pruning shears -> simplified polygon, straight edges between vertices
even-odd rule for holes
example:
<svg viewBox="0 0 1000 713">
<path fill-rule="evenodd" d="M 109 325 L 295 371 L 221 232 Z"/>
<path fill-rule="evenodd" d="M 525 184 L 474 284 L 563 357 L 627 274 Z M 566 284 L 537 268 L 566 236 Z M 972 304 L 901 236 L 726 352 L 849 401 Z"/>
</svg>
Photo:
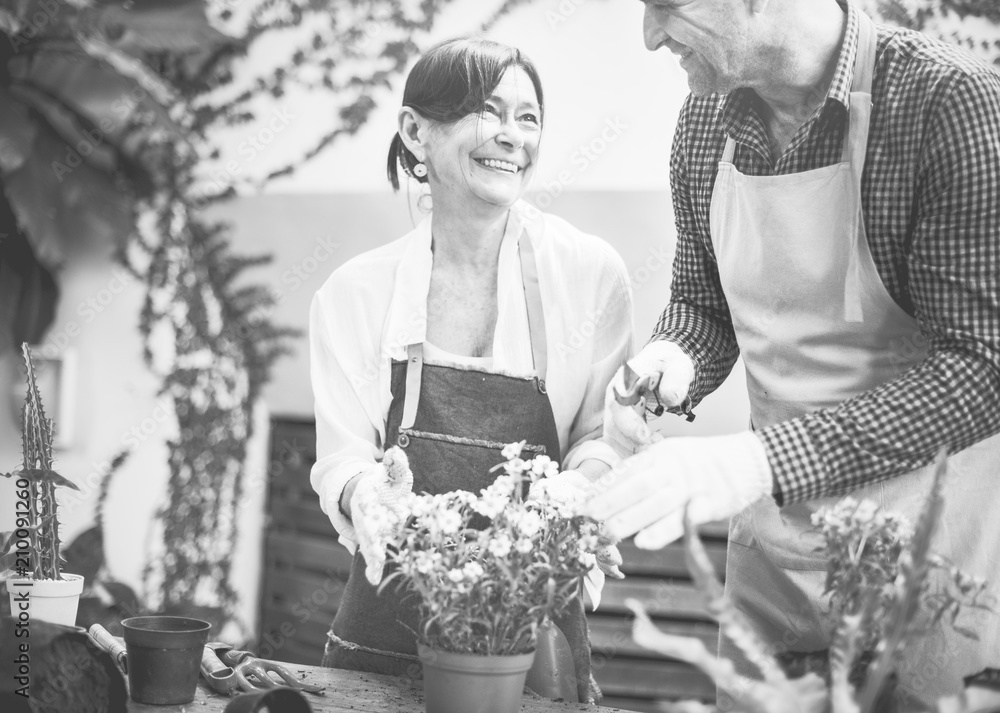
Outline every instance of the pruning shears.
<svg viewBox="0 0 1000 713">
<path fill-rule="evenodd" d="M 617 388 L 613 389 L 615 398 L 618 403 L 625 406 L 634 406 L 643 402 L 647 411 L 655 417 L 661 416 L 666 409 L 659 398 L 658 389 L 661 376 L 657 374 L 641 376 L 626 362 L 623 366 L 623 379 L 625 387 L 625 393 L 620 392 Z M 689 423 L 694 420 L 695 415 L 690 409 L 690 400 L 686 399 L 679 409 Z M 649 406 L 651 396 L 655 403 L 655 407 Z"/>
</svg>

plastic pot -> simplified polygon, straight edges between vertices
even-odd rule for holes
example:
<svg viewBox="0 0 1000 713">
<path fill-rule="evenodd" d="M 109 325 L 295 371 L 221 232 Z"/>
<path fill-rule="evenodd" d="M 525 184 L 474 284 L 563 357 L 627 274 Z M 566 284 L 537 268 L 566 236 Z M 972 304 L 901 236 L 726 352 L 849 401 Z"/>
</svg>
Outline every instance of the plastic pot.
<svg viewBox="0 0 1000 713">
<path fill-rule="evenodd" d="M 418 644 L 418 654 L 423 666 L 425 706 L 427 713 L 518 713 L 525 679 L 535 655 L 534 652 L 510 656 L 484 656 L 440 651 Z"/>
<path fill-rule="evenodd" d="M 41 620 L 66 626 L 75 626 L 80 596 L 84 586 L 84 577 L 76 574 L 62 574 L 63 580 L 20 578 L 7 579 L 7 586 L 12 616 L 17 618 L 24 613 L 31 620 Z"/>
<path fill-rule="evenodd" d="M 130 696 L 134 702 L 158 705 L 191 703 L 195 696 L 203 650 L 211 627 L 209 623 L 198 619 L 183 617 L 155 615 L 129 618 L 122 621 L 127 654 Z"/>
</svg>

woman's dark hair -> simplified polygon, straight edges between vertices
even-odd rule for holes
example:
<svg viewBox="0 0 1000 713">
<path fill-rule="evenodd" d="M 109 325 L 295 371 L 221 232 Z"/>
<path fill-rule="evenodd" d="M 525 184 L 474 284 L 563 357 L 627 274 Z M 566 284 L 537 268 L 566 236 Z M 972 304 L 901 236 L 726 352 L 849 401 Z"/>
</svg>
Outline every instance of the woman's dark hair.
<svg viewBox="0 0 1000 713">
<path fill-rule="evenodd" d="M 418 112 L 421 116 L 442 124 L 452 123 L 470 114 L 480 112 L 508 69 L 516 66 L 524 70 L 533 84 L 542 114 L 544 105 L 540 79 L 533 63 L 517 49 L 494 41 L 478 38 L 459 38 L 442 42 L 432 47 L 416 62 L 406 81 L 402 103 Z M 397 131 L 390 145 L 387 164 L 387 176 L 394 190 L 399 190 L 398 166 L 401 165 L 406 173 L 420 182 L 427 182 L 427 176 L 418 177 L 412 172 L 417 158 L 408 150 Z"/>
</svg>

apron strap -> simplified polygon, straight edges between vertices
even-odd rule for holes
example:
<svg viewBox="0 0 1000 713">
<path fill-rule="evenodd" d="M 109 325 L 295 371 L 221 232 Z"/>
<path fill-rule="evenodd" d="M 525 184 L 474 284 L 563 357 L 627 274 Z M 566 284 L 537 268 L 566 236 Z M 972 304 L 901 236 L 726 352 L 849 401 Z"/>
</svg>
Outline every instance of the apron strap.
<svg viewBox="0 0 1000 713">
<path fill-rule="evenodd" d="M 532 242 L 525 232 L 519 242 L 519 252 L 529 329 L 529 338 L 531 346 L 533 363 L 540 393 L 546 393 L 545 381 L 547 370 L 547 345 L 544 316 L 538 277 L 537 264 Z"/>
<path fill-rule="evenodd" d="M 851 233 L 853 242 L 850 261 L 845 276 L 845 321 L 852 323 L 864 322 L 861 296 L 862 268 L 859 260 L 861 239 L 866 241 L 862 210 L 861 185 L 866 157 L 872 107 L 871 93 L 876 55 L 877 40 L 874 22 L 858 8 L 851 8 L 857 15 L 859 26 L 858 42 L 852 87 L 850 96 L 848 124 L 843 141 L 843 161 L 849 164 L 853 178 L 856 212 L 852 219 Z"/>
<path fill-rule="evenodd" d="M 842 161 L 852 163 L 860 179 L 860 171 L 863 167 L 866 154 L 871 105 L 871 95 L 877 46 L 877 40 L 874 22 L 860 9 L 855 9 L 858 19 L 858 41 L 849 106 L 848 127 L 843 140 Z"/>
<path fill-rule="evenodd" d="M 422 375 L 423 357 L 423 343 L 407 345 L 407 359 L 406 382 L 403 411 L 399 430 L 408 429 L 414 425 L 419 398 Z"/>
<path fill-rule="evenodd" d="M 727 140 L 721 162 L 726 163 L 732 163 L 734 158 L 736 143 L 732 137 L 727 135 Z"/>
<path fill-rule="evenodd" d="M 877 48 L 877 40 L 874 22 L 862 11 L 858 8 L 859 35 L 852 87 L 852 91 L 871 94 L 872 89 L 874 68 Z"/>
</svg>

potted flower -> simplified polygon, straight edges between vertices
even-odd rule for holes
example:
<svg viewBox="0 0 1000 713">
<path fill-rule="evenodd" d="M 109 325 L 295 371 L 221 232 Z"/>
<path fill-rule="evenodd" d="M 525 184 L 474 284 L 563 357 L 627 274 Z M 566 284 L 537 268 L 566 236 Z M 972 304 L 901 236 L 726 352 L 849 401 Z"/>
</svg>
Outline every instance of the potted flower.
<svg viewBox="0 0 1000 713">
<path fill-rule="evenodd" d="M 594 564 L 600 541 L 597 522 L 574 515 L 573 504 L 541 487 L 527 495 L 531 483 L 558 472 L 558 465 L 543 455 L 527 461 L 520 458 L 521 443 L 505 447 L 504 473 L 478 494 L 462 491 L 432 495 L 410 494 L 399 510 L 402 514 L 391 537 L 388 559 L 396 565 L 381 586 L 403 586 L 419 595 L 418 651 L 424 670 L 425 704 L 429 713 L 476 711 L 483 700 L 490 700 L 492 712 L 517 711 L 527 671 L 531 666 L 541 625 L 565 610 L 581 590 L 581 583 Z"/>
<path fill-rule="evenodd" d="M 3 477 L 16 478 L 15 502 L 16 530 L 0 535 L 0 572 L 6 580 L 12 615 L 23 620 L 29 618 L 71 626 L 75 625 L 79 597 L 85 582 L 82 576 L 63 573 L 55 488 L 63 485 L 78 490 L 77 486 L 54 471 L 52 461 L 52 422 L 45 417 L 28 345 L 23 343 L 22 350 L 27 372 L 27 394 L 22 412 L 22 467 L 13 473 L 5 473 Z"/>
</svg>

